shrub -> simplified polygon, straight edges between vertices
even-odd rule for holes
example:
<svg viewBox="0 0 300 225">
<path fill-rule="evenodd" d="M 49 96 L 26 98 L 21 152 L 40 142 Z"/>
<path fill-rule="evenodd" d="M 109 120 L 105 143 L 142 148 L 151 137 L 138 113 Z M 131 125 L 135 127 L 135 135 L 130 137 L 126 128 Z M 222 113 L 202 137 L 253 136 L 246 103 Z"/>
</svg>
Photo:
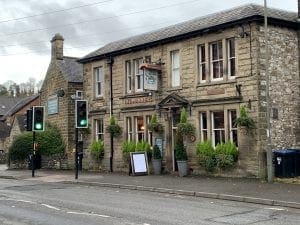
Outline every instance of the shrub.
<svg viewBox="0 0 300 225">
<path fill-rule="evenodd" d="M 130 162 L 130 152 L 134 152 L 136 148 L 136 143 L 133 141 L 124 141 L 122 145 L 122 150 L 123 158 L 126 162 Z"/>
<path fill-rule="evenodd" d="M 224 169 L 227 168 L 232 167 L 237 160 L 238 156 L 238 150 L 234 143 L 230 142 L 222 143 L 217 144 L 217 145 L 214 150 L 211 141 L 207 141 L 199 142 L 196 146 L 196 152 L 199 158 L 199 162 L 201 166 L 202 166 L 208 171 L 213 171 L 216 167 Z"/>
<path fill-rule="evenodd" d="M 182 140 L 177 140 L 176 144 L 175 145 L 175 156 L 176 160 L 180 161 L 184 161 L 187 160 L 187 154 L 186 149 L 184 145 Z"/>
<path fill-rule="evenodd" d="M 200 142 L 196 145 L 196 153 L 198 156 L 200 165 L 204 167 L 205 169 L 206 170 L 212 172 L 214 169 L 216 165 L 215 152 L 215 151 L 210 140 L 206 141 Z"/>
<path fill-rule="evenodd" d="M 36 132 L 36 142 L 39 146 L 37 150 L 39 154 L 44 155 L 49 155 L 60 154 L 64 153 L 65 145 L 62 137 L 57 127 L 47 124 L 44 132 Z M 9 158 L 12 160 L 25 160 L 33 151 L 32 132 L 24 132 L 16 137 L 9 148 Z"/>
<path fill-rule="evenodd" d="M 215 156 L 216 162 L 216 166 L 219 168 L 225 169 L 226 168 L 232 167 L 234 164 L 234 159 L 232 155 L 222 154 L 218 154 Z"/>
<path fill-rule="evenodd" d="M 187 121 L 187 113 L 185 108 L 182 108 L 180 115 L 180 121 L 177 125 L 177 131 L 179 135 L 184 136 L 191 136 L 195 134 L 195 126 Z"/>
<path fill-rule="evenodd" d="M 99 160 L 103 159 L 104 155 L 104 142 L 100 140 L 101 141 L 94 140 L 91 144 L 90 146 L 91 154 L 94 159 Z"/>
<path fill-rule="evenodd" d="M 11 145 L 9 148 L 9 154 L 8 152 L 9 158 L 9 159 L 14 160 L 24 160 L 31 154 L 33 150 L 32 147 L 33 147 L 32 140 L 32 133 L 30 132 L 26 132 L 22 134 L 17 136 L 16 136 Z"/>
<path fill-rule="evenodd" d="M 158 146 L 159 145 L 154 145 L 153 148 L 153 159 L 162 159 L 161 151 L 160 150 Z"/>
<path fill-rule="evenodd" d="M 36 138 L 37 142 L 39 145 L 39 150 L 42 155 L 51 155 L 64 153 L 65 148 L 65 144 L 63 139 L 57 127 L 48 124 L 45 131 L 43 132 L 36 133 Z"/>
<path fill-rule="evenodd" d="M 234 126 L 241 127 L 246 127 L 248 132 L 252 133 L 255 128 L 256 128 L 254 120 L 250 117 L 249 116 L 245 106 L 241 106 L 240 109 L 240 115 L 234 122 Z"/>
</svg>

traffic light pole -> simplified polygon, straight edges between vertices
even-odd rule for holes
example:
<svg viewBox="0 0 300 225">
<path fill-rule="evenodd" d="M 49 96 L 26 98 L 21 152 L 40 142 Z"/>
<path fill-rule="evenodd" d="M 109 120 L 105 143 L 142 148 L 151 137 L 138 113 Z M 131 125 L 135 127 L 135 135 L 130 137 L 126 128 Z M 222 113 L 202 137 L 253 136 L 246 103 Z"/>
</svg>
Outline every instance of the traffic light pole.
<svg viewBox="0 0 300 225">
<path fill-rule="evenodd" d="M 78 179 L 78 171 L 79 167 L 78 162 L 78 128 L 75 128 L 75 179 Z"/>
<path fill-rule="evenodd" d="M 34 160 L 35 162 L 34 158 L 36 153 L 35 149 L 36 151 L 35 146 L 36 148 L 35 141 L 35 131 L 33 131 L 33 153 L 31 159 L 32 174 L 32 177 L 36 176 L 35 175 L 35 164 Z"/>
</svg>

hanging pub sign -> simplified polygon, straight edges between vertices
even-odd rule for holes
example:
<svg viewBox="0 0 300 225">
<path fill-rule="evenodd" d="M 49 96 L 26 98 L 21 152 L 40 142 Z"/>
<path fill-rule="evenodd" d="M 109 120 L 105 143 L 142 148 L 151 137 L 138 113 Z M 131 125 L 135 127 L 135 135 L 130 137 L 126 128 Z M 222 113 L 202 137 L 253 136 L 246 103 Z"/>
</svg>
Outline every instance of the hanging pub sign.
<svg viewBox="0 0 300 225">
<path fill-rule="evenodd" d="M 157 91 L 158 89 L 158 75 L 161 70 L 161 66 L 159 65 L 152 64 L 146 63 L 143 64 L 139 67 L 144 70 L 144 89 L 147 90 Z"/>
</svg>

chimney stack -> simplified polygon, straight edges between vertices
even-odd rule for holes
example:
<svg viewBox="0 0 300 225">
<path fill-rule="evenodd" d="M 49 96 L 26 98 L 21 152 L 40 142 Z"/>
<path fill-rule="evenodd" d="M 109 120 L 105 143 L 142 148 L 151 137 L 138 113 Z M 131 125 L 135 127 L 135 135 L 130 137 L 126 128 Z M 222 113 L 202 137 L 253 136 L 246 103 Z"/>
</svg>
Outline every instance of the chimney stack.
<svg viewBox="0 0 300 225">
<path fill-rule="evenodd" d="M 52 39 L 51 42 L 52 46 L 50 47 L 52 48 L 51 51 L 51 59 L 62 60 L 63 58 L 63 44 L 64 38 L 63 40 L 62 34 L 61 36 L 58 32 Z"/>
</svg>

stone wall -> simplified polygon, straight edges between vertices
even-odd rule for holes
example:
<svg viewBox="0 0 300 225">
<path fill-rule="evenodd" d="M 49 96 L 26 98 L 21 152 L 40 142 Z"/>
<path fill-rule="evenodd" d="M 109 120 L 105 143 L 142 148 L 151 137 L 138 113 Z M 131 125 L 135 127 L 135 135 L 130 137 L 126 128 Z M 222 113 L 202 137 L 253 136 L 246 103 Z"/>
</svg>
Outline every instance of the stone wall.
<svg viewBox="0 0 300 225">
<path fill-rule="evenodd" d="M 226 176 L 264 177 L 265 165 L 266 122 L 264 64 L 263 28 L 255 23 L 243 25 L 248 35 L 242 38 L 238 36 L 236 27 L 218 32 L 155 47 L 114 57 L 113 72 L 113 112 L 117 116 L 118 122 L 124 129 L 122 138 L 114 140 L 114 169 L 127 172 L 127 168 L 123 161 L 122 156 L 121 144 L 126 136 L 125 121 L 126 116 L 143 116 L 155 113 L 155 106 L 166 97 L 172 93 L 176 93 L 190 102 L 191 108 L 189 120 L 196 125 L 196 142 L 188 142 L 188 148 L 189 164 L 195 173 L 200 173 L 204 170 L 199 167 L 198 160 L 196 156 L 195 145 L 200 140 L 199 127 L 199 113 L 204 111 L 225 110 L 235 109 L 238 113 L 241 105 L 246 105 L 251 117 L 255 120 L 257 128 L 253 136 L 243 137 L 239 133 L 239 150 L 241 156 L 235 169 L 222 174 Z M 279 109 L 279 118 L 272 120 L 272 135 L 274 146 L 279 147 L 292 146 L 295 142 L 295 129 L 299 123 L 296 117 L 299 103 L 299 62 L 295 59 L 299 58 L 297 51 L 297 33 L 288 29 L 272 26 L 270 36 L 271 41 L 270 46 L 274 46 L 270 52 L 271 96 L 273 100 L 273 105 Z M 235 37 L 237 75 L 235 79 L 225 79 L 219 82 L 208 82 L 204 84 L 198 84 L 197 46 L 204 43 L 208 44 L 217 40 L 224 40 Z M 106 59 L 84 64 L 84 88 L 86 96 L 90 103 L 90 113 L 91 134 L 88 139 L 88 143 L 95 138 L 93 120 L 97 118 L 103 118 L 106 126 L 109 120 L 110 87 L 109 82 L 110 78 L 109 67 L 106 63 Z M 160 60 L 164 62 L 159 80 L 159 88 L 158 92 L 134 94 L 129 95 L 125 93 L 125 61 L 151 55 L 152 62 Z M 181 86 L 177 88 L 170 88 L 170 52 L 177 49 L 180 51 Z M 172 129 L 168 112 L 160 111 L 160 120 L 164 123 L 165 129 L 164 138 L 164 155 L 165 163 L 172 159 Z M 103 66 L 105 74 L 105 94 L 103 98 L 95 98 L 94 93 L 93 67 Z M 109 134 L 105 133 L 105 156 L 100 165 L 101 169 L 107 169 L 109 165 L 110 147 L 110 141 Z M 89 156 L 89 150 L 85 149 L 87 157 L 84 161 L 92 168 Z M 172 172 L 172 164 L 166 165 L 168 172 Z M 133 99 L 144 99 L 148 101 L 138 101 Z M 236 86 L 240 86 L 240 93 L 239 93 Z M 226 136 L 229 130 L 225 130 Z"/>
</svg>

